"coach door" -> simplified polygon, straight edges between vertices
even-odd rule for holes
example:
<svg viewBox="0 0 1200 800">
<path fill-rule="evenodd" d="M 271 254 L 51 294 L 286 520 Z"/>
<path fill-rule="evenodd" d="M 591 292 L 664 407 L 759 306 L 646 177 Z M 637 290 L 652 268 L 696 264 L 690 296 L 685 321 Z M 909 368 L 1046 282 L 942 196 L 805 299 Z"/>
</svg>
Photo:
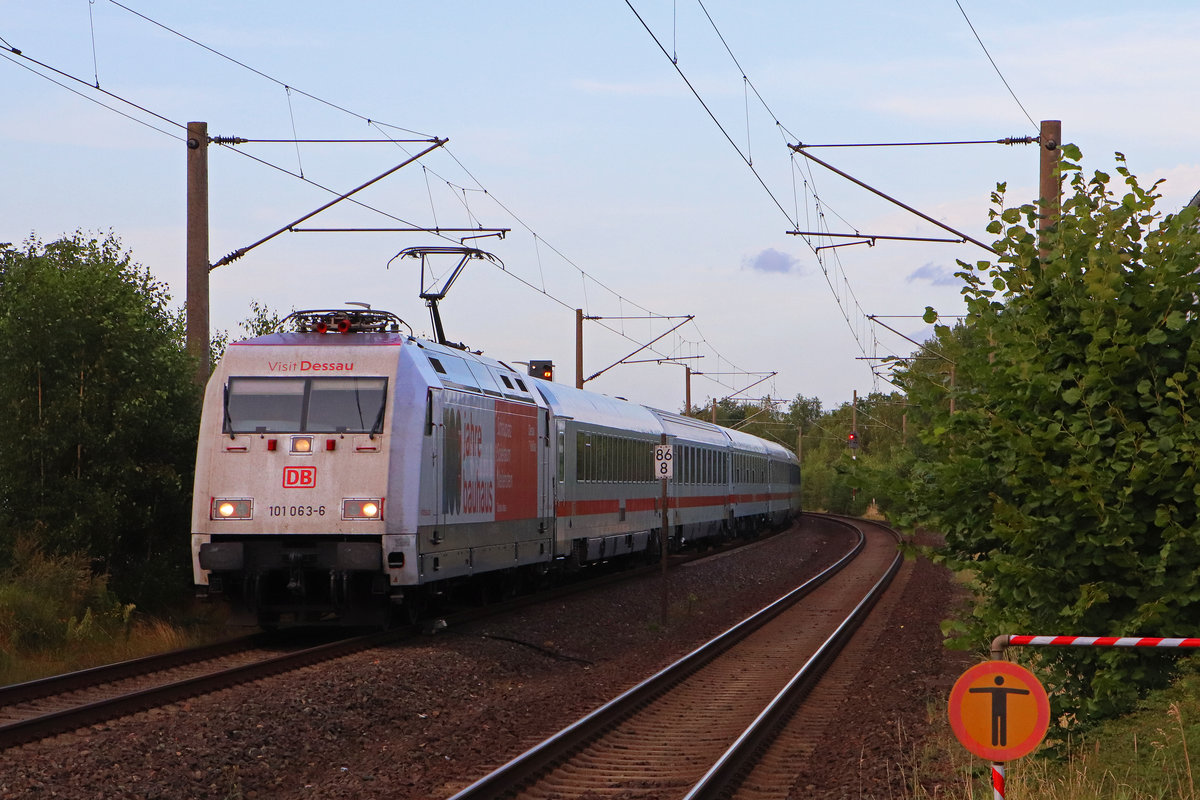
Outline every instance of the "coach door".
<svg viewBox="0 0 1200 800">
<path fill-rule="evenodd" d="M 538 515 L 546 524 L 546 531 L 552 535 L 552 519 L 554 511 L 556 469 L 552 459 L 555 443 L 553 439 L 554 434 L 549 410 L 542 408 L 539 423 L 539 444 L 538 469 L 539 482 L 538 491 Z"/>
<path fill-rule="evenodd" d="M 421 479 L 422 485 L 421 508 L 432 508 L 434 530 L 439 533 L 444 522 L 443 491 L 445 465 L 443 464 L 445 428 L 442 415 L 442 392 L 438 389 L 430 388 L 427 393 L 426 417 L 424 431 L 430 460 L 428 469 L 423 469 Z M 425 495 L 426 490 L 432 495 Z"/>
<path fill-rule="evenodd" d="M 549 512 L 554 523 L 552 527 L 556 542 L 569 539 L 569 533 L 565 528 L 564 521 L 559 514 L 560 502 L 566 501 L 567 459 L 566 419 L 555 418 L 554 445 L 551 449 L 553 460 L 552 469 L 548 470 L 550 489 L 548 493 L 549 505 Z"/>
</svg>

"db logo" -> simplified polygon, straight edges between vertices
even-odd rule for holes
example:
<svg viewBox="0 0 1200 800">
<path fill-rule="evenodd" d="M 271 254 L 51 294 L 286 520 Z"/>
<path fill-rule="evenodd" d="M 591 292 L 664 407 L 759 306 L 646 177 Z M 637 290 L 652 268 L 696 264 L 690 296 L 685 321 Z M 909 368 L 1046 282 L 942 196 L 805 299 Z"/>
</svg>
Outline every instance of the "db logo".
<svg viewBox="0 0 1200 800">
<path fill-rule="evenodd" d="M 300 467 L 284 467 L 282 483 L 283 488 L 294 488 L 311 489 L 316 487 L 316 468 L 311 466 L 304 466 Z"/>
</svg>

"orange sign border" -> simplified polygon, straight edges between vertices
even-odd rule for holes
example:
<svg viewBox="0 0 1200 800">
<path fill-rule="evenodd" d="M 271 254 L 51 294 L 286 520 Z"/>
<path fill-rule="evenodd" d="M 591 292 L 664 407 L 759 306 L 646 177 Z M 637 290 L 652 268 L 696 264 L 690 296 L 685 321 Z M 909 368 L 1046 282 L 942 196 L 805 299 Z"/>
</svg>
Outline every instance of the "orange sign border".
<svg viewBox="0 0 1200 800">
<path fill-rule="evenodd" d="M 966 749 L 978 756 L 998 763 L 1019 758 L 1033 751 L 1040 744 L 1048 729 L 1050 717 L 1049 701 L 1044 688 L 1033 673 L 1021 666 L 1007 661 L 994 660 L 978 664 L 964 672 L 956 682 L 951 692 L 948 710 L 949 720 L 956 736 Z M 1037 718 L 1031 732 L 1020 741 L 1005 747 L 993 747 L 982 743 L 968 735 L 963 714 L 963 702 L 970 685 L 982 675 L 1001 674 L 1016 678 L 1028 686 L 1037 705 Z"/>
</svg>

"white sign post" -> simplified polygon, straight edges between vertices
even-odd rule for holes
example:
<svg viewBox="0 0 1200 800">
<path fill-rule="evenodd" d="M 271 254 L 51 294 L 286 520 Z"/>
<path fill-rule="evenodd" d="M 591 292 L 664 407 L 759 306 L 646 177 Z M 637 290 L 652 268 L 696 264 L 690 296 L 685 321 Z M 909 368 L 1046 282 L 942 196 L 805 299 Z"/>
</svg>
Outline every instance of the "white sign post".
<svg viewBox="0 0 1200 800">
<path fill-rule="evenodd" d="M 654 467 L 655 477 L 661 481 L 661 512 L 662 516 L 660 539 L 661 582 L 662 586 L 661 607 L 662 624 L 666 626 L 668 617 L 667 558 L 669 539 L 668 485 L 673 476 L 673 446 L 666 443 L 668 438 L 664 432 L 662 436 L 662 443 L 654 446 Z"/>
<path fill-rule="evenodd" d="M 654 464 L 655 478 L 663 480 L 667 480 L 673 478 L 673 445 L 660 444 L 654 446 Z"/>
</svg>

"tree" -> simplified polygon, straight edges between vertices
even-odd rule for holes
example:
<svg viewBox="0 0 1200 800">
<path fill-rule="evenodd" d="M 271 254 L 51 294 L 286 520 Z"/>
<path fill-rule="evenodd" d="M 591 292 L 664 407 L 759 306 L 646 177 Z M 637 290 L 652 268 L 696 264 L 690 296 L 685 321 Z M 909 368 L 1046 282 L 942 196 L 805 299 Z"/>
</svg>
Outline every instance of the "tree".
<svg viewBox="0 0 1200 800">
<path fill-rule="evenodd" d="M 1062 167 L 1074 192 L 1063 203 L 1060 220 L 1038 241 L 1036 207 L 1005 208 L 1003 184 L 994 195 L 989 231 L 1000 236 L 996 263 L 961 264 L 969 315 L 962 330 L 939 329 L 939 343 L 955 346 L 957 414 L 945 411 L 945 390 L 911 368 L 902 378 L 914 404 L 933 409 L 924 454 L 928 461 L 913 471 L 913 520 L 945 533 L 950 564 L 974 573 L 980 600 L 963 632 L 967 642 L 981 647 L 996 634 L 1018 632 L 1105 635 L 1176 636 L 1200 627 L 1200 429 L 1196 426 L 1200 400 L 1200 242 L 1195 209 L 1164 215 L 1155 209 L 1155 186 L 1142 188 L 1117 154 L 1118 171 L 1127 188 L 1118 196 L 1105 172 L 1085 178 L 1077 148 L 1065 147 Z M 1051 693 L 1060 710 L 1091 719 L 1126 709 L 1139 694 L 1169 677 L 1168 661 L 1130 652 L 1058 650 L 1041 654 L 1050 668 Z"/>
<path fill-rule="evenodd" d="M 17 535 L 33 535 L 47 554 L 87 553 L 96 571 L 110 573 L 114 590 L 129 594 L 156 581 L 180 580 L 187 563 L 187 543 L 199 400 L 185 348 L 181 313 L 170 310 L 167 290 L 129 257 L 113 234 L 100 240 L 78 233 L 47 244 L 32 238 L 19 247 L 0 245 L 0 375 L 0 462 L 0 568 L 9 564 Z"/>
<path fill-rule="evenodd" d="M 283 315 L 257 300 L 252 300 L 250 306 L 250 316 L 239 323 L 239 333 L 241 337 L 248 338 L 269 334 L 278 330 L 283 320 Z M 210 366 L 214 367 L 223 355 L 230 341 L 230 335 L 228 330 L 222 330 L 214 333 L 210 339 Z"/>
</svg>

